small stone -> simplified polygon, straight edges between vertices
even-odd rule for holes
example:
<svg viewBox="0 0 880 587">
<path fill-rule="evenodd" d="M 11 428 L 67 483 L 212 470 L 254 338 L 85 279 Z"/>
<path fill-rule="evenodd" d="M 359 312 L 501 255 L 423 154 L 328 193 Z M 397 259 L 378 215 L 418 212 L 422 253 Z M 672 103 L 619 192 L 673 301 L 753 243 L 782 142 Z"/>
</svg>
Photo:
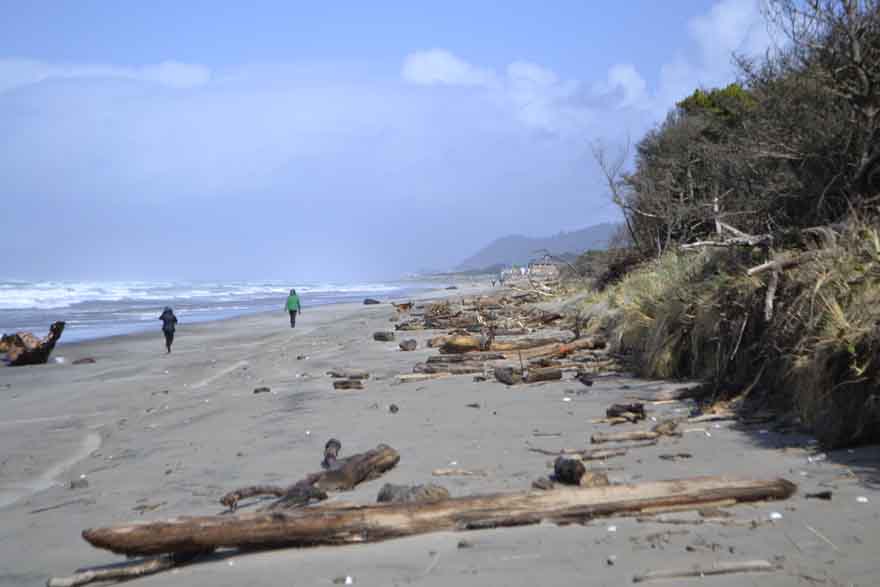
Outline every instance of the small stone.
<svg viewBox="0 0 880 587">
<path fill-rule="evenodd" d="M 89 487 L 89 483 L 87 479 L 80 477 L 79 479 L 71 480 L 68 485 L 69 489 L 74 490 L 83 489 Z"/>
<path fill-rule="evenodd" d="M 614 566 L 617 557 L 614 555 L 609 555 L 606 560 L 606 564 L 609 566 Z"/>
<path fill-rule="evenodd" d="M 389 412 L 393 414 L 398 412 L 399 411 L 399 407 L 395 404 L 391 404 L 389 407 Z"/>
<path fill-rule="evenodd" d="M 166 469 L 164 474 L 167 475 L 169 475 L 173 473 L 173 469 L 169 469 L 171 468 L 167 469 Z"/>
<path fill-rule="evenodd" d="M 272 390 L 268 387 L 262 386 L 264 387 L 258 387 L 253 390 L 253 394 L 267 393 L 271 391 Z"/>
<path fill-rule="evenodd" d="M 416 340 L 412 339 L 407 340 L 403 341 L 398 345 L 402 351 L 413 351 L 417 349 L 418 344 Z"/>
</svg>

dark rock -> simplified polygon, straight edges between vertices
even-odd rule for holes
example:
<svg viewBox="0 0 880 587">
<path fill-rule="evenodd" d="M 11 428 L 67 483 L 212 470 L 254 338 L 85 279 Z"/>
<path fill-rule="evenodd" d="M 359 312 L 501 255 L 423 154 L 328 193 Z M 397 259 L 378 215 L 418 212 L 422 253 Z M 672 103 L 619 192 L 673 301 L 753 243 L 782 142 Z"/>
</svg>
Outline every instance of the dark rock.
<svg viewBox="0 0 880 587">
<path fill-rule="evenodd" d="M 503 367 L 496 367 L 494 370 L 495 379 L 507 385 L 516 385 L 522 381 L 522 374 L 520 369 L 512 367 L 507 366 Z"/>
<path fill-rule="evenodd" d="M 344 380 L 338 380 L 333 382 L 333 387 L 337 390 L 363 390 L 363 385 L 361 380 L 353 379 L 346 379 Z"/>
<path fill-rule="evenodd" d="M 559 456 L 554 463 L 554 481 L 570 485 L 580 485 L 581 478 L 586 472 L 586 468 L 582 461 L 563 456 Z"/>
<path fill-rule="evenodd" d="M 458 287 L 453 285 L 445 288 L 447 290 L 457 290 L 458 288 Z"/>
<path fill-rule="evenodd" d="M 89 487 L 89 483 L 87 479 L 83 478 L 78 478 L 80 479 L 75 479 L 70 481 L 68 485 L 69 489 L 74 490 L 83 489 Z"/>
<path fill-rule="evenodd" d="M 305 355 L 301 354 L 296 357 L 297 360 L 305 360 L 309 358 L 307 355 Z"/>
<path fill-rule="evenodd" d="M 394 414 L 398 412 L 399 411 L 399 407 L 395 404 L 391 404 L 389 407 L 389 409 L 390 413 Z"/>
<path fill-rule="evenodd" d="M 395 340 L 395 333 L 390 331 L 381 331 L 373 333 L 373 338 L 375 341 L 388 342 Z"/>
<path fill-rule="evenodd" d="M 85 357 L 87 358 L 81 358 L 73 361 L 72 364 L 75 365 L 88 364 L 92 364 L 96 363 L 96 359 L 89 357 Z"/>
<path fill-rule="evenodd" d="M 466 407 L 475 408 L 479 409 L 480 408 L 480 404 L 475 402 L 476 403 L 472 403 L 466 404 Z"/>
<path fill-rule="evenodd" d="M 324 454 L 324 458 L 321 464 L 322 468 L 328 469 L 332 468 L 336 463 L 341 446 L 341 442 L 335 438 L 331 438 L 325 445 Z"/>
<path fill-rule="evenodd" d="M 271 391 L 272 390 L 268 387 L 258 387 L 253 390 L 253 394 L 267 393 Z"/>
<path fill-rule="evenodd" d="M 398 345 L 402 351 L 413 351 L 417 349 L 418 344 L 416 340 L 412 339 L 407 340 L 403 341 Z"/>
<path fill-rule="evenodd" d="M 382 303 L 378 300 L 371 298 L 365 298 L 363 304 L 366 305 L 377 305 Z"/>
<path fill-rule="evenodd" d="M 395 485 L 387 483 L 381 488 L 377 498 L 377 502 L 382 503 L 408 503 L 438 501 L 449 499 L 450 495 L 448 491 L 444 487 L 433 484 L 408 486 L 406 485 Z"/>
</svg>

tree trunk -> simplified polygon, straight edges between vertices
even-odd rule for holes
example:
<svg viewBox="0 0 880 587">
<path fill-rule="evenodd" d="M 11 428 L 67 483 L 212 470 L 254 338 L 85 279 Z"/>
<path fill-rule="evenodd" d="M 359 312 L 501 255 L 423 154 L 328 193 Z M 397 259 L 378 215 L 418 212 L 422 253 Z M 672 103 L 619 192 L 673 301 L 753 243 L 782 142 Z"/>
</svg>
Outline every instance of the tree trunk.
<svg viewBox="0 0 880 587">
<path fill-rule="evenodd" d="M 126 555 L 146 555 L 200 551 L 222 547 L 261 548 L 350 544 L 381 541 L 392 538 L 445 531 L 455 531 L 535 524 L 542 522 L 575 523 L 615 515 L 637 515 L 643 510 L 670 507 L 699 509 L 701 504 L 726 500 L 746 502 L 789 498 L 797 487 L 783 478 L 768 481 L 719 477 L 699 477 L 690 479 L 590 488 L 560 488 L 554 491 L 524 492 L 455 498 L 433 503 L 376 505 L 329 508 L 316 507 L 287 512 L 252 513 L 218 516 L 187 517 L 149 523 L 140 523 L 85 530 L 82 536 L 93 546 Z"/>
<path fill-rule="evenodd" d="M 555 367 L 549 367 L 547 368 L 535 368 L 529 369 L 525 381 L 528 383 L 534 383 L 546 381 L 561 380 L 562 378 L 562 369 Z"/>
<path fill-rule="evenodd" d="M 7 352 L 7 359 L 10 366 L 18 366 L 44 364 L 48 361 L 49 357 L 64 329 L 65 322 L 59 321 L 52 324 L 48 335 L 43 340 L 37 339 L 32 333 L 22 332 L 14 335 L 9 343 L 9 348 Z"/>
</svg>

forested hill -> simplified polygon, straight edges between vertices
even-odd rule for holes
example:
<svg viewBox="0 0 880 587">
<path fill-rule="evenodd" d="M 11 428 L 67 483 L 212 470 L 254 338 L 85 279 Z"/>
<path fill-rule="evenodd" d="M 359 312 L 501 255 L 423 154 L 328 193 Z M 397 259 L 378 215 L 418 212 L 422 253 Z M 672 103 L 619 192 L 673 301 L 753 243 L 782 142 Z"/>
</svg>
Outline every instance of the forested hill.
<svg viewBox="0 0 880 587">
<path fill-rule="evenodd" d="M 520 235 L 511 235 L 497 239 L 461 263 L 455 270 L 466 271 L 498 265 L 525 264 L 545 251 L 555 255 L 566 253 L 580 253 L 587 250 L 606 249 L 612 236 L 620 225 L 613 223 L 602 223 L 572 232 L 561 232 L 555 236 L 545 237 L 528 237 Z"/>
</svg>

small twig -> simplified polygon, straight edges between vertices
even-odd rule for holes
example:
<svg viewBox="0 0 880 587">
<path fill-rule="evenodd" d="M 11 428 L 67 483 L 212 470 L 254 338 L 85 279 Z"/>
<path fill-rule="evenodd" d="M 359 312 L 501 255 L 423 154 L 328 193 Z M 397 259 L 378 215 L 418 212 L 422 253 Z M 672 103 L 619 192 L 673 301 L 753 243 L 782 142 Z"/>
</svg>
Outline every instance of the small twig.
<svg viewBox="0 0 880 587">
<path fill-rule="evenodd" d="M 836 551 L 840 551 L 840 549 L 829 539 L 817 530 L 804 522 L 805 527 L 811 532 L 818 537 L 828 544 Z"/>
<path fill-rule="evenodd" d="M 47 587 L 76 587 L 99 581 L 128 580 L 142 576 L 157 573 L 172 568 L 176 564 L 174 558 L 169 556 L 161 556 L 156 558 L 138 562 L 130 565 L 91 569 L 79 572 L 67 577 L 52 577 L 47 582 Z"/>
</svg>

